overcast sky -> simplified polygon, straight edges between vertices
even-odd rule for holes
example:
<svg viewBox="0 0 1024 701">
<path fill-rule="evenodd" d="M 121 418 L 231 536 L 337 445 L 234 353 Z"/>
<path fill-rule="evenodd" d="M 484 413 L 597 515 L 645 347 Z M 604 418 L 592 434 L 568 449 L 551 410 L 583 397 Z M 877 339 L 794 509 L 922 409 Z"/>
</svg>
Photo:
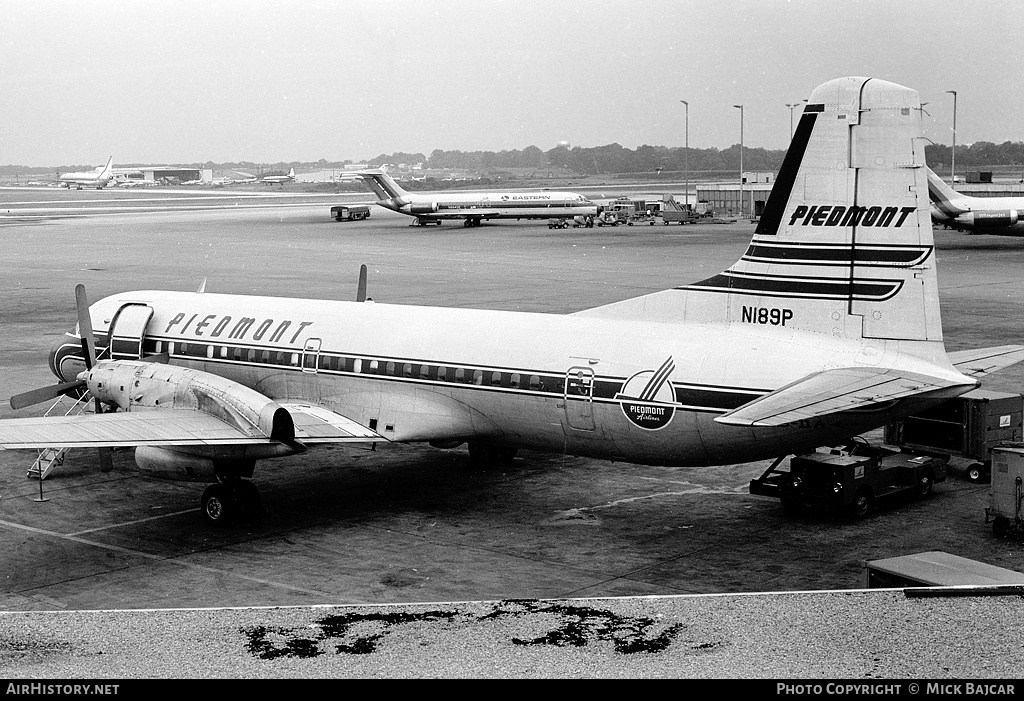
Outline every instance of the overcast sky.
<svg viewBox="0 0 1024 701">
<path fill-rule="evenodd" d="M 957 142 L 1024 140 L 1024 11 L 1019 0 L 343 0 L 328 1 L 250 0 L 112 2 L 107 0 L 33 2 L 0 0 L 1 164 L 32 165 L 102 164 L 110 154 L 119 163 L 264 162 L 364 159 L 396 151 L 549 149 L 561 141 L 580 146 L 684 145 L 684 100 L 689 101 L 689 144 L 696 148 L 726 148 L 740 141 L 740 103 L 743 107 L 745 146 L 784 149 L 790 136 L 790 103 L 800 103 L 821 82 L 848 75 L 875 76 L 917 89 L 926 103 L 925 134 L 936 143 L 952 143 L 953 98 L 946 90 L 957 90 Z"/>
</svg>

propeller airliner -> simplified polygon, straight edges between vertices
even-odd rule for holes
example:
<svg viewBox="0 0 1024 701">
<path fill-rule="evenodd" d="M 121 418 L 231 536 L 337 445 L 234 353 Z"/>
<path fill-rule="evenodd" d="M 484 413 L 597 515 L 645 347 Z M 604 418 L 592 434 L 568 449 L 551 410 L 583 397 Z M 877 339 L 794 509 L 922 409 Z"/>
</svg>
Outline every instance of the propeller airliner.
<svg viewBox="0 0 1024 701">
<path fill-rule="evenodd" d="M 15 409 L 83 391 L 100 410 L 78 416 L 0 420 L 0 447 L 8 449 L 135 446 L 138 467 L 155 475 L 210 481 L 200 506 L 206 521 L 218 525 L 258 510 L 258 493 L 251 480 L 256 462 L 334 442 L 422 442 L 447 449 L 467 442 L 473 459 L 508 462 L 520 448 L 659 466 L 711 466 L 773 458 L 833 444 L 974 389 L 983 375 L 1024 359 L 1024 346 L 1005 346 L 946 354 L 943 338 L 918 92 L 877 78 L 851 77 L 829 81 L 812 92 L 750 245 L 738 261 L 722 273 L 652 294 L 566 315 L 398 305 L 366 301 L 364 281 L 354 302 L 146 290 L 113 294 L 88 306 L 83 288 L 77 292 L 79 324 L 53 348 L 48 362 L 59 383 L 11 398 Z"/>
</svg>

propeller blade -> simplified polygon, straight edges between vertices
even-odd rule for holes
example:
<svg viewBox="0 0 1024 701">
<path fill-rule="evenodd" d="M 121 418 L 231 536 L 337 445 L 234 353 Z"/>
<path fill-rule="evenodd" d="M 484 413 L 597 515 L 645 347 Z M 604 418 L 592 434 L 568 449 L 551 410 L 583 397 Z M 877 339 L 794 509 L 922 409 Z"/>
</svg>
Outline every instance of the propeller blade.
<svg viewBox="0 0 1024 701">
<path fill-rule="evenodd" d="M 76 302 L 79 324 L 79 331 L 82 339 L 87 369 L 91 369 L 95 364 L 96 359 L 95 342 L 85 287 L 81 283 L 75 287 Z"/>
<path fill-rule="evenodd" d="M 16 395 L 10 398 L 10 406 L 15 410 L 34 405 L 48 400 L 55 399 L 59 396 L 68 394 L 73 390 L 86 386 L 85 380 L 74 380 L 69 382 L 43 387 Z"/>
<path fill-rule="evenodd" d="M 367 267 L 364 263 L 360 268 L 356 301 L 359 302 L 363 302 L 366 300 L 367 286 Z"/>
</svg>

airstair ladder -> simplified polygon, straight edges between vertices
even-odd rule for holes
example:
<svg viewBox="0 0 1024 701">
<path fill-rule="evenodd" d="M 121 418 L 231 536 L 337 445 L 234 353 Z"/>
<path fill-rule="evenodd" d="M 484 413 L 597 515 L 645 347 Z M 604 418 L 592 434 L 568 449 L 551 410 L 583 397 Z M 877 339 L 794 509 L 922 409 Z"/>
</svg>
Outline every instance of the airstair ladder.
<svg viewBox="0 0 1024 701">
<path fill-rule="evenodd" d="M 54 467 L 62 465 L 66 454 L 70 448 L 62 448 L 47 447 L 38 450 L 38 454 L 26 474 L 27 478 L 45 479 Z M 44 417 L 63 412 L 64 416 L 77 415 L 91 411 L 92 405 L 88 391 L 84 391 L 78 399 L 64 396 L 59 397 L 45 413 Z"/>
</svg>

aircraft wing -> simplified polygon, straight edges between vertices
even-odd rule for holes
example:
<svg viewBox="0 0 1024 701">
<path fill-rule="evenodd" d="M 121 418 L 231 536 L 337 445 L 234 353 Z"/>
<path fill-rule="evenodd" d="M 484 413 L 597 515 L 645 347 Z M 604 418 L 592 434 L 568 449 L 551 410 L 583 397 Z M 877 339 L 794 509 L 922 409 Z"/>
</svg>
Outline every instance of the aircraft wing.
<svg viewBox="0 0 1024 701">
<path fill-rule="evenodd" d="M 0 449 L 32 449 L 50 447 L 116 447 L 150 445 L 157 446 L 201 446 L 255 444 L 266 444 L 274 441 L 254 427 L 247 431 L 243 431 L 209 414 L 190 410 L 154 409 L 140 411 L 55 417 L 8 419 L 0 422 Z M 352 420 L 322 408 L 303 405 L 284 405 L 292 415 L 296 440 L 304 444 L 348 442 L 374 442 L 388 440 Z"/>
<path fill-rule="evenodd" d="M 963 392 L 974 389 L 975 385 L 959 384 L 940 378 L 882 368 L 850 367 L 818 372 L 752 401 L 715 419 L 719 423 L 746 426 L 778 426 L 792 422 L 847 411 L 868 409 L 887 402 L 943 389 L 961 387 Z"/>
<path fill-rule="evenodd" d="M 957 370 L 966 375 L 974 377 L 981 377 L 1014 364 L 1024 361 L 1024 346 L 1016 345 L 1007 345 L 995 347 L 967 350 L 946 354 L 950 361 Z"/>
<path fill-rule="evenodd" d="M 322 407 L 303 404 L 283 404 L 282 406 L 290 412 L 294 423 L 296 440 L 306 445 L 343 442 L 367 442 L 388 441 L 385 437 L 355 421 Z"/>
</svg>

